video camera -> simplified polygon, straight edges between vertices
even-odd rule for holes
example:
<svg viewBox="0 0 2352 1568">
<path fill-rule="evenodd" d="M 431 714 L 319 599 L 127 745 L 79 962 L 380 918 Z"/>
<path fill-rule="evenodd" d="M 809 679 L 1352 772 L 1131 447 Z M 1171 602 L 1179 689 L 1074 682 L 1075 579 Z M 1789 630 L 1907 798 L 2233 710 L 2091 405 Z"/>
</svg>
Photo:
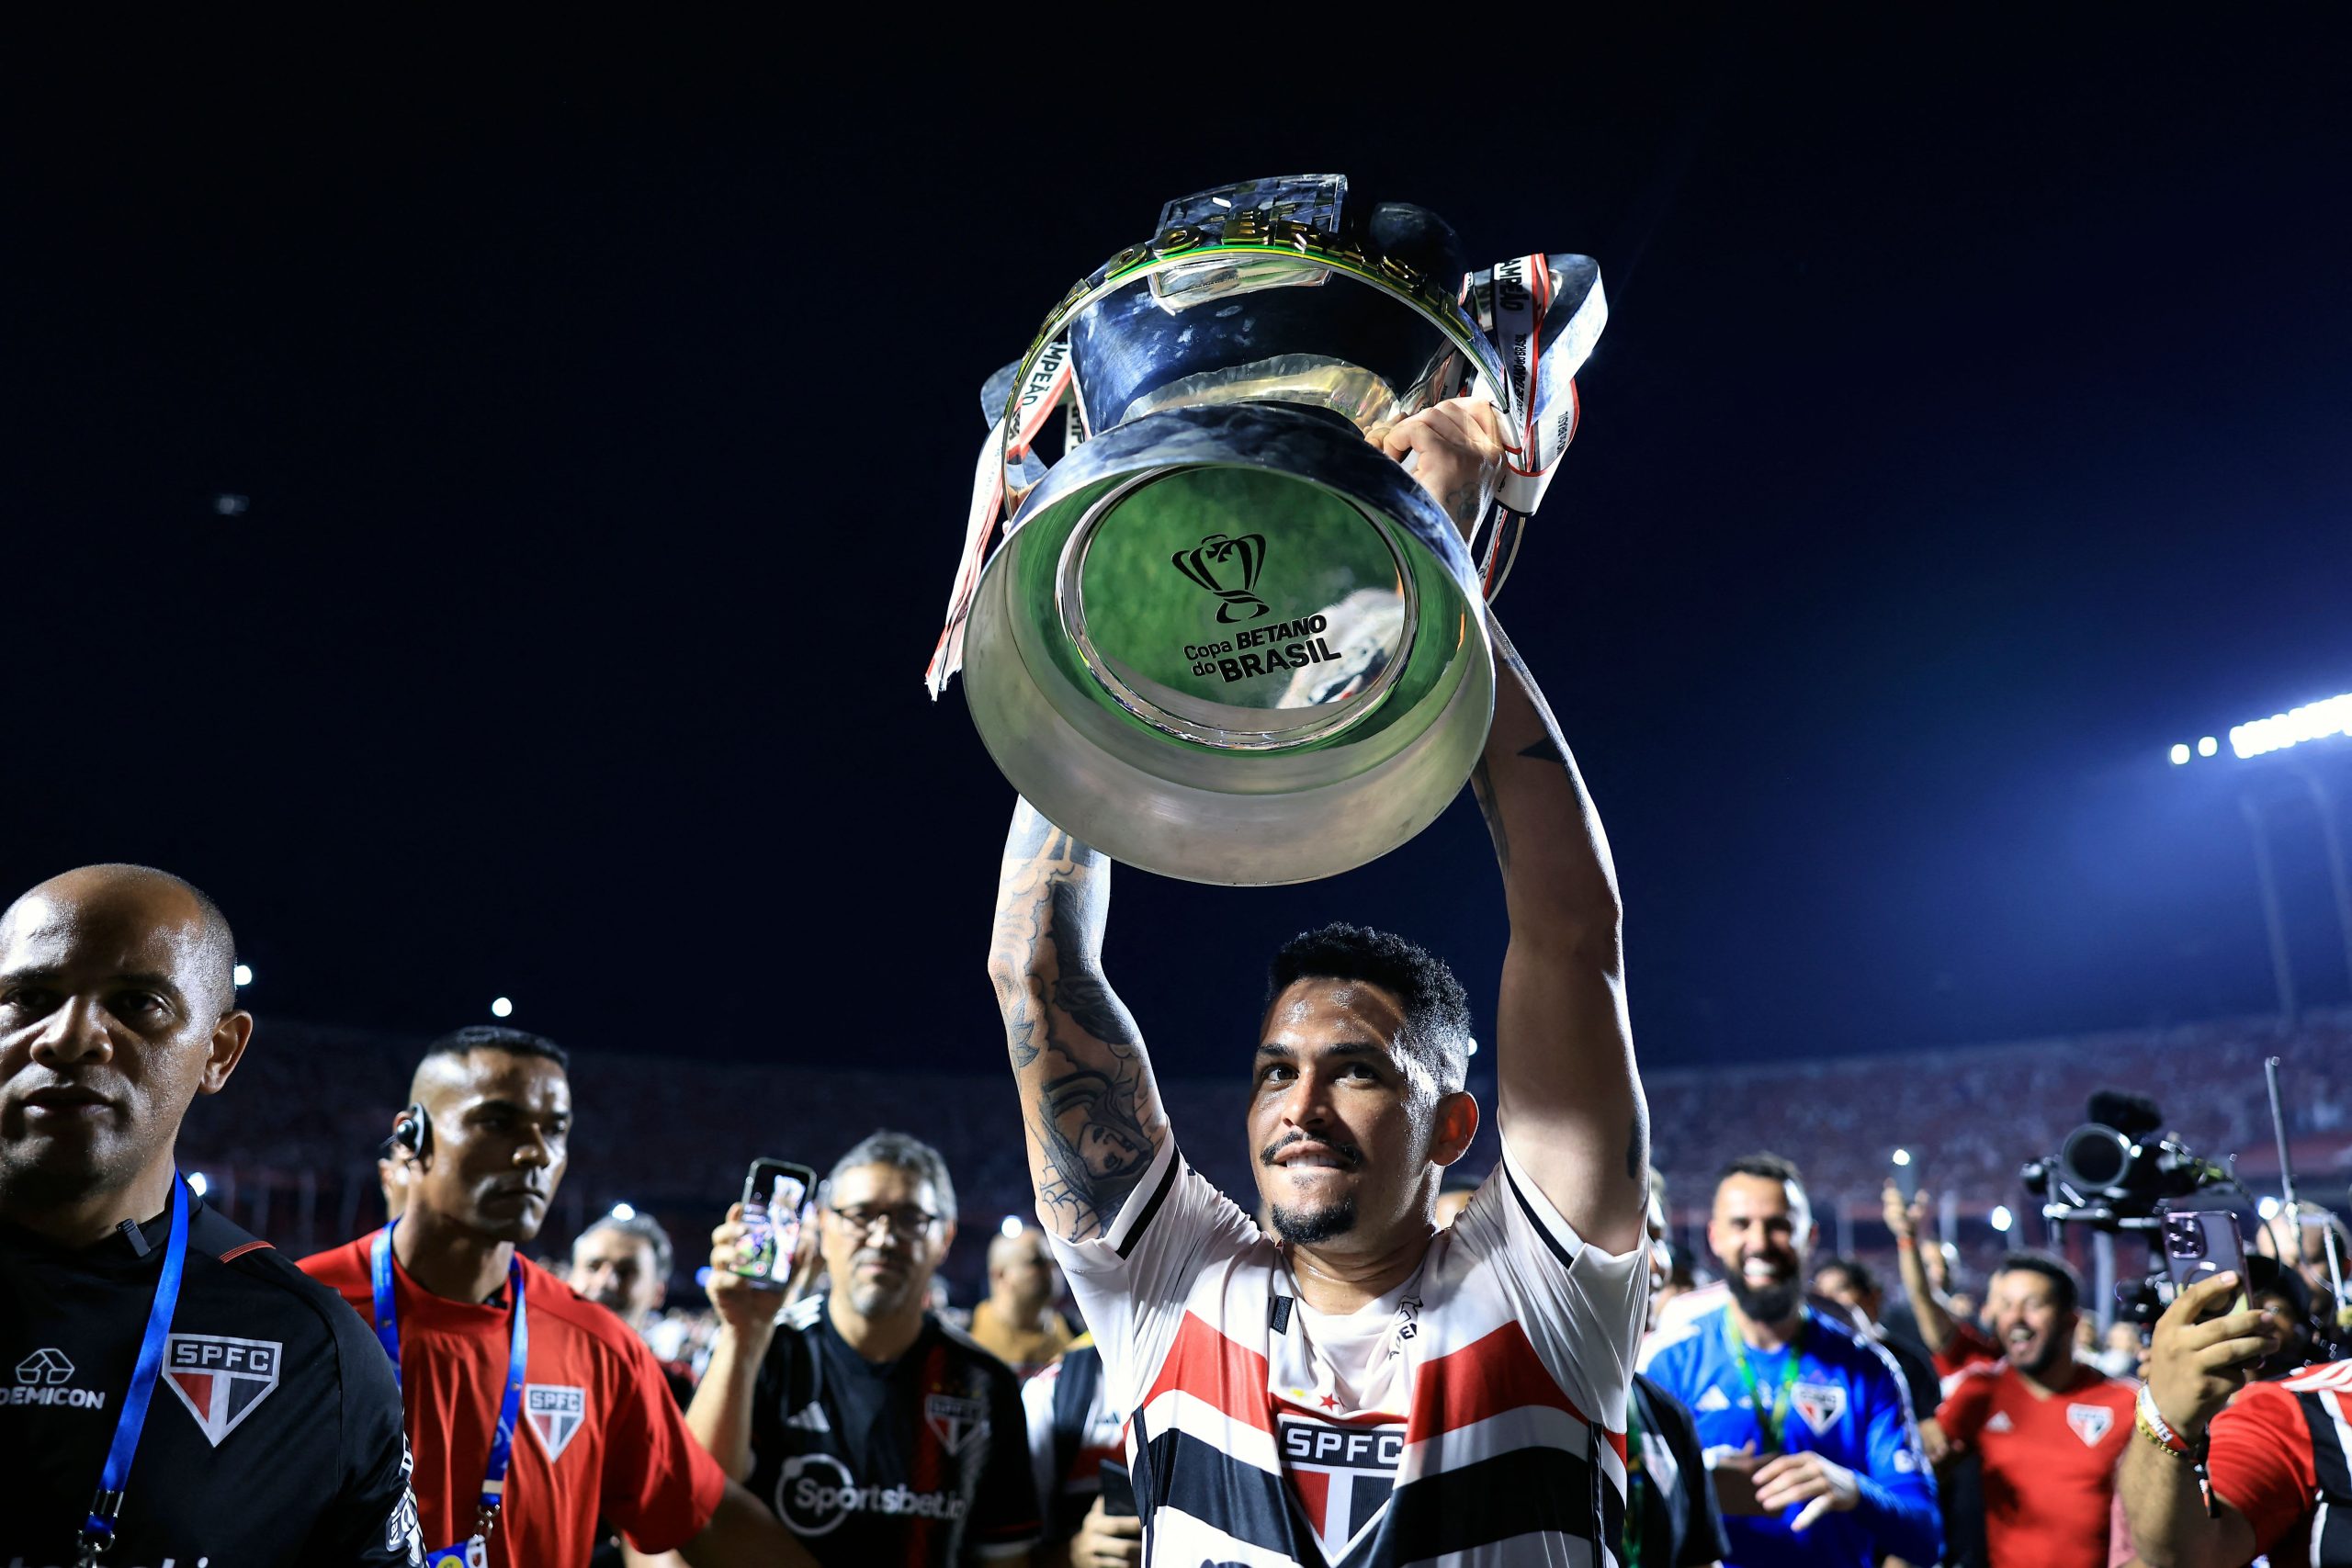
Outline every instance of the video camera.
<svg viewBox="0 0 2352 1568">
<path fill-rule="evenodd" d="M 2154 1100 L 2120 1090 L 2099 1090 L 2088 1098 L 2086 1123 L 2069 1133 L 2055 1155 L 2027 1162 L 2020 1170 L 2026 1190 L 2042 1202 L 2042 1213 L 2054 1226 L 2079 1223 L 2108 1232 L 2156 1231 L 2160 1207 L 2212 1185 L 2234 1182 L 2228 1169 L 2201 1158 L 2163 1129 L 2164 1117 Z"/>
</svg>

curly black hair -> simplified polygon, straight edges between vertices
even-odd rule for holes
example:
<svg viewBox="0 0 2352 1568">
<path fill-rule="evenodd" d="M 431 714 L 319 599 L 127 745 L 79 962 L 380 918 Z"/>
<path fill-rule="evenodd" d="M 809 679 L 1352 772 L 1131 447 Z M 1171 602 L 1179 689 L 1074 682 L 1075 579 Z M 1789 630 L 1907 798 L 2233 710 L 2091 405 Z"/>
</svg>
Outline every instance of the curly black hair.
<svg viewBox="0 0 2352 1568">
<path fill-rule="evenodd" d="M 1396 1000 L 1406 1021 L 1396 1045 L 1424 1065 L 1441 1094 L 1463 1089 L 1474 1026 L 1464 987 L 1444 962 L 1417 944 L 1393 933 L 1337 921 L 1297 935 L 1283 945 L 1269 966 L 1267 1003 L 1302 977 L 1357 981 L 1380 987 Z"/>
</svg>

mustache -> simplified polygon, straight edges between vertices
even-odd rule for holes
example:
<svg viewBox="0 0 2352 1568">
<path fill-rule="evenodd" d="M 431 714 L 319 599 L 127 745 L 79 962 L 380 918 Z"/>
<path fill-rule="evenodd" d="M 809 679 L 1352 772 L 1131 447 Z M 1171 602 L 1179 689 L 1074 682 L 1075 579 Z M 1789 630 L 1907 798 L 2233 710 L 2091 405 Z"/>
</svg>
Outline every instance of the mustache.
<svg viewBox="0 0 2352 1568">
<path fill-rule="evenodd" d="M 1272 1165 L 1281 1153 L 1301 1143 L 1314 1143 L 1330 1150 L 1347 1167 L 1351 1168 L 1363 1163 L 1362 1151 L 1356 1145 L 1333 1140 L 1310 1136 L 1303 1133 L 1295 1132 L 1287 1136 L 1277 1140 L 1261 1150 L 1261 1164 Z"/>
</svg>

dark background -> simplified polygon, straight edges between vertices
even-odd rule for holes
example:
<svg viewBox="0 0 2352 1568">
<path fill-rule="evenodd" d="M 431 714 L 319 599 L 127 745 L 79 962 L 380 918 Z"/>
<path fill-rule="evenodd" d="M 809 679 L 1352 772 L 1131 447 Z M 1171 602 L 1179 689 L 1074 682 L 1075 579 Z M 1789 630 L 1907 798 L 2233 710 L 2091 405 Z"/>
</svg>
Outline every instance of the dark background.
<svg viewBox="0 0 2352 1568">
<path fill-rule="evenodd" d="M 1613 320 L 1581 382 L 1586 419 L 1500 607 L 1561 714 L 1609 823 L 1625 893 L 1635 1036 L 1653 1064 L 1887 1049 L 2264 1010 L 2272 997 L 2247 840 L 2231 758 L 2172 769 L 2167 746 L 2352 686 L 2352 308 L 2346 303 L 2346 39 L 2291 9 L 2082 22 L 1665 17 L 1650 27 L 1373 39 L 1375 75 L 1321 53 L 1066 46 L 1090 28 L 1067 17 L 1003 62 L 917 30 L 834 58 L 795 38 L 116 37 L 15 51 L 0 175 L 6 708 L 0 878 L 12 887 L 95 858 L 161 863 L 213 890 L 238 923 L 259 1011 L 419 1032 L 486 1019 L 491 997 L 569 1044 L 837 1065 L 985 1066 L 1001 1049 L 981 962 L 1008 794 L 953 693 L 934 707 L 919 684 L 956 558 L 987 374 L 1017 354 L 1068 282 L 1150 227 L 1164 198 L 1249 175 L 1321 168 L 1449 213 L 1480 265 L 1522 250 L 1584 250 L 1600 259 Z M 1283 891 L 1209 889 L 1123 873 L 1108 959 L 1170 1073 L 1228 1070 L 1253 1031 L 1263 956 L 1287 932 L 1335 915 L 1395 925 L 1453 958 L 1487 1020 L 1504 934 L 1485 835 L 1466 800 L 1419 840 L 1349 877 Z M 2276 812 L 2282 887 L 2308 1001 L 2349 995 L 2309 804 Z"/>
</svg>

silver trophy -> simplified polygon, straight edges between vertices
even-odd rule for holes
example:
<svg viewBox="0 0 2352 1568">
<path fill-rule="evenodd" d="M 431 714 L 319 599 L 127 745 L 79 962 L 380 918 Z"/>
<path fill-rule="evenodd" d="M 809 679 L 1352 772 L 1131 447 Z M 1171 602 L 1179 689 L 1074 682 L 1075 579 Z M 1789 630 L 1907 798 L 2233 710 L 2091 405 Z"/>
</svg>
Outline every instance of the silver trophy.
<svg viewBox="0 0 2352 1568">
<path fill-rule="evenodd" d="M 1193 881 L 1276 885 L 1331 875 L 1377 858 L 1427 827 L 1459 791 L 1479 754 L 1493 714 L 1494 673 L 1484 611 L 1575 423 L 1574 376 L 1606 319 L 1596 267 L 1581 255 L 1526 255 L 1467 275 L 1442 223 L 1421 209 L 1386 206 L 1350 214 L 1344 176 L 1309 175 L 1220 187 L 1168 205 L 1154 241 L 1124 250 L 1069 290 L 1023 358 L 992 379 L 983 400 L 997 419 L 981 456 L 964 556 L 929 677 L 934 696 L 960 665 L 979 736 L 1005 775 L 1045 815 L 1117 860 Z M 1470 540 L 1371 436 L 1437 401 L 1464 394 L 1493 402 L 1510 455 L 1504 478 Z M 1038 449 L 1059 411 L 1064 450 L 1049 466 Z"/>
</svg>

